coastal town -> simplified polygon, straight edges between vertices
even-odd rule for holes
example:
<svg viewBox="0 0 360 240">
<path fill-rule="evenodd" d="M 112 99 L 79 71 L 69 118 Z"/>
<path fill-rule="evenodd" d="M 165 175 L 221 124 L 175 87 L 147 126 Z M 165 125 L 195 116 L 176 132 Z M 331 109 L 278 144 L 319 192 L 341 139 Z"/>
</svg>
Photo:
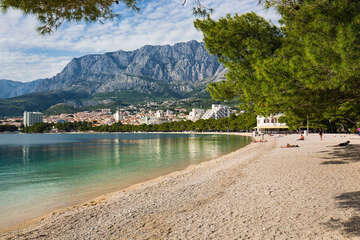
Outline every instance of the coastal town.
<svg viewBox="0 0 360 240">
<path fill-rule="evenodd" d="M 124 125 L 139 125 L 144 124 L 149 125 L 160 124 L 168 122 L 173 122 L 186 120 L 195 121 L 202 119 L 221 119 L 237 113 L 237 111 L 225 105 L 213 104 L 210 109 L 193 108 L 189 113 L 186 108 L 176 108 L 172 110 L 165 110 L 143 107 L 139 107 L 132 105 L 126 107 L 120 108 L 113 112 L 111 109 L 100 109 L 93 111 L 85 111 L 74 113 L 63 113 L 55 115 L 49 115 L 47 116 L 40 112 L 24 112 L 23 117 L 16 117 L 6 118 L 1 121 L 0 125 L 13 125 L 17 127 L 25 126 L 26 127 L 31 126 L 37 123 L 55 123 L 78 122 L 89 122 L 93 124 L 93 126 L 110 125 L 116 123 L 120 123 Z"/>
<path fill-rule="evenodd" d="M 146 1 L 130 0 L 76 0 L 66 1 L 0 0 L 0 240 L 49 240 L 149 239 L 270 240 L 306 239 L 311 240 L 360 240 L 360 1 L 328 0 L 213 0 Z"/>
</svg>

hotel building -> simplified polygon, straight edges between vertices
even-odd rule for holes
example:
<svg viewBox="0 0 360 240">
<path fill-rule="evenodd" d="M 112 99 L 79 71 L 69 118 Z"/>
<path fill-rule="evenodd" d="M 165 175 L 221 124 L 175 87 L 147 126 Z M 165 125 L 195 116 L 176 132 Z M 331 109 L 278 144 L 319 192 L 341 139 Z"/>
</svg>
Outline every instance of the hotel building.
<svg viewBox="0 0 360 240">
<path fill-rule="evenodd" d="M 23 122 L 25 127 L 28 127 L 33 125 L 37 123 L 42 123 L 43 121 L 43 114 L 39 112 L 26 112 L 25 110 L 24 115 Z"/>
<path fill-rule="evenodd" d="M 288 128 L 289 127 L 285 124 L 287 123 L 280 123 L 279 120 L 280 116 L 281 117 L 285 115 L 281 113 L 282 114 L 271 115 L 267 117 L 261 116 L 257 116 L 257 126 L 256 128 L 258 132 L 262 132 L 271 131 L 271 132 L 276 131 L 287 130 Z"/>
</svg>

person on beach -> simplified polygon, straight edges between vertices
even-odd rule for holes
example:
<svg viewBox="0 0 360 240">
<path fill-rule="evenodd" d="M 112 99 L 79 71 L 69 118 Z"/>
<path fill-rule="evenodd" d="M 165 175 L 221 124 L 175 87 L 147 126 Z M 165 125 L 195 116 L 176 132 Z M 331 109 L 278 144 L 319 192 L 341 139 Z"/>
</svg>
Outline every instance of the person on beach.
<svg viewBox="0 0 360 240">
<path fill-rule="evenodd" d="M 280 147 L 282 148 L 290 148 L 299 147 L 299 145 L 294 145 L 287 143 L 289 144 L 287 144 L 283 146 Z"/>
<path fill-rule="evenodd" d="M 346 142 L 341 143 L 336 146 L 348 146 L 350 143 L 350 141 L 346 141 Z"/>
<path fill-rule="evenodd" d="M 296 140 L 304 140 L 304 136 L 301 134 L 300 138 Z"/>
<path fill-rule="evenodd" d="M 319 131 L 320 140 L 322 141 L 323 136 L 323 132 L 321 128 Z"/>
</svg>

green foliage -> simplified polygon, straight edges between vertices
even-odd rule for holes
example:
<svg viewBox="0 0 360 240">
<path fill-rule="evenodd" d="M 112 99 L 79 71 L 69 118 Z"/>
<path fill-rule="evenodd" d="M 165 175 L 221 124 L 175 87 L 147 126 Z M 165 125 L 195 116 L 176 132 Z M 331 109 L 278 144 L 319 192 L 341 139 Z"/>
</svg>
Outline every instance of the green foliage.
<svg viewBox="0 0 360 240">
<path fill-rule="evenodd" d="M 55 30 L 66 21 L 71 22 L 78 22 L 82 21 L 89 22 L 101 22 L 107 19 L 112 19 L 118 15 L 113 12 L 113 6 L 122 2 L 128 7 L 138 11 L 137 5 L 138 0 L 36 0 L 38 1 L 30 0 L 0 0 L 0 6 L 3 11 L 5 11 L 10 8 L 20 9 L 25 14 L 33 15 L 37 18 L 41 25 L 37 30 L 42 34 L 48 34 Z"/>
<path fill-rule="evenodd" d="M 204 91 L 194 91 L 185 95 L 186 99 L 180 99 L 173 95 L 153 94 L 147 94 L 134 91 L 121 91 L 106 93 L 98 93 L 91 96 L 85 92 L 71 91 L 60 91 L 44 93 L 34 93 L 7 99 L 0 99 L 0 117 L 21 116 L 24 111 L 40 111 L 47 115 L 54 115 L 64 113 L 73 113 L 83 111 L 91 111 L 103 108 L 109 108 L 115 111 L 118 107 L 127 106 L 131 104 L 145 104 L 146 102 L 153 101 L 157 102 L 164 101 L 173 100 L 174 104 L 170 106 L 160 106 L 166 109 L 179 107 L 188 109 L 200 107 L 205 108 L 211 107 L 212 104 L 216 104 L 221 102 L 212 100 L 209 94 Z M 100 103 L 90 106 L 81 106 L 84 100 Z M 73 107 L 73 106 L 65 103 L 70 101 L 77 104 L 80 107 Z M 227 105 L 234 106 L 236 101 L 228 102 Z"/>
<path fill-rule="evenodd" d="M 137 6 L 140 0 L 36 0 L 38 1 L 30 0 L 0 0 L 0 8 L 4 13 L 10 8 L 19 9 L 26 15 L 34 15 L 38 20 L 40 24 L 38 31 L 42 34 L 49 34 L 56 30 L 65 22 L 98 22 L 102 23 L 106 20 L 111 20 L 120 16 L 114 10 L 114 6 L 118 5 L 121 3 L 125 6 L 133 10 L 137 11 L 141 10 Z M 197 16 L 206 16 L 214 10 L 207 7 L 201 3 L 201 0 L 191 0 L 194 4 L 193 10 L 193 14 Z M 183 4 L 191 1 L 184 0 Z"/>
<path fill-rule="evenodd" d="M 208 132 L 227 132 L 248 131 L 253 129 L 256 125 L 255 115 L 249 114 L 242 114 L 238 116 L 232 115 L 228 118 L 218 119 L 199 120 L 195 122 L 189 121 L 170 122 L 161 124 L 151 125 L 141 124 L 143 125 L 123 125 L 120 123 L 116 123 L 112 125 L 104 125 L 93 127 L 91 123 L 87 122 L 61 123 L 52 124 L 44 123 L 40 123 L 23 129 L 23 132 L 28 133 L 38 133 L 49 132 L 54 128 L 61 132 L 93 131 L 100 132 L 181 132 L 185 131 Z"/>
<path fill-rule="evenodd" d="M 263 98 L 259 90 L 262 86 L 262 82 L 256 81 L 257 77 L 256 70 L 258 62 L 272 56 L 274 52 L 281 44 L 281 37 L 279 29 L 271 25 L 264 19 L 259 17 L 254 13 L 249 13 L 241 16 L 236 15 L 232 18 L 229 14 L 224 18 L 219 19 L 217 22 L 209 18 L 204 20 L 199 20 L 195 21 L 195 27 L 203 31 L 205 45 L 209 52 L 218 56 L 220 61 L 230 70 L 226 75 L 227 81 L 209 84 L 208 89 L 213 98 L 220 100 L 223 99 L 232 99 L 239 96 L 241 102 L 246 103 L 251 102 L 255 99 Z"/>
<path fill-rule="evenodd" d="M 151 94 L 143 93 L 135 91 L 127 90 L 121 90 L 121 91 L 106 93 L 98 93 L 94 95 L 93 99 L 96 100 L 112 100 L 114 103 L 123 105 L 136 104 L 143 103 L 147 101 L 152 101 L 157 100 L 162 101 L 172 99 L 177 99 L 177 96 L 173 95 L 168 92 L 167 93 Z"/>
<path fill-rule="evenodd" d="M 66 104 L 57 104 L 53 106 L 52 106 L 46 110 L 45 109 L 44 114 L 49 115 L 54 115 L 64 113 L 75 113 L 79 110 L 74 107 Z"/>
<path fill-rule="evenodd" d="M 57 123 L 52 126 L 60 131 L 64 132 L 81 131 L 87 131 L 92 130 L 92 123 L 88 122 L 68 122 L 64 123 Z"/>
<path fill-rule="evenodd" d="M 195 27 L 203 32 L 205 44 L 210 53 L 217 55 L 229 70 L 224 82 L 210 84 L 208 89 L 213 97 L 219 99 L 231 99 L 238 96 L 244 104 L 243 108 L 251 109 L 258 114 L 267 115 L 273 113 L 285 112 L 286 122 L 295 128 L 303 126 L 308 118 L 312 126 L 325 126 L 331 129 L 352 129 L 360 119 L 360 57 L 360 2 L 337 0 L 330 1 L 324 0 L 317 1 L 305 0 L 292 1 L 288 0 L 274 1 L 262 1 L 269 7 L 276 7 L 281 15 L 281 29 L 275 26 L 253 13 L 225 17 L 215 21 L 209 18 L 195 21 Z"/>
<path fill-rule="evenodd" d="M 16 126 L 12 125 L 0 125 L 0 132 L 14 132 L 18 130 L 18 128 Z"/>
<path fill-rule="evenodd" d="M 189 121 L 168 122 L 163 124 L 149 125 L 144 124 L 140 125 L 122 125 L 116 124 L 108 126 L 108 125 L 99 126 L 94 128 L 95 131 L 104 132 L 181 132 L 185 131 L 206 132 L 208 131 L 213 132 L 228 132 L 245 131 L 252 130 L 256 125 L 256 118 L 253 114 L 251 117 L 247 114 L 242 114 L 238 116 L 233 115 L 230 117 L 216 120 L 214 119 L 202 120 L 202 119 L 195 122 Z"/>
<path fill-rule="evenodd" d="M 22 116 L 24 111 L 43 111 L 47 109 L 53 105 L 63 102 L 72 101 L 77 101 L 86 98 L 90 95 L 84 92 L 68 91 L 60 91 L 54 92 L 40 93 L 34 93 L 12 98 L 8 99 L 0 99 L 0 117 L 5 116 Z"/>
<path fill-rule="evenodd" d="M 53 125 L 49 123 L 37 123 L 32 126 L 26 127 L 25 127 L 21 130 L 25 133 L 42 133 L 49 132 L 52 128 Z"/>
</svg>

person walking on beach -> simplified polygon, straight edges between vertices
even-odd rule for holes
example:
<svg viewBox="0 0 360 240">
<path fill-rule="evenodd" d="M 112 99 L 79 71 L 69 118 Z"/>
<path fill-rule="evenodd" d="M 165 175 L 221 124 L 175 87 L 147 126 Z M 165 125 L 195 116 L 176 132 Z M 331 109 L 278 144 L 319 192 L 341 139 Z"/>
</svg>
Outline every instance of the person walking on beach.
<svg viewBox="0 0 360 240">
<path fill-rule="evenodd" d="M 319 131 L 320 140 L 322 141 L 323 136 L 323 132 L 321 128 Z"/>
</svg>

